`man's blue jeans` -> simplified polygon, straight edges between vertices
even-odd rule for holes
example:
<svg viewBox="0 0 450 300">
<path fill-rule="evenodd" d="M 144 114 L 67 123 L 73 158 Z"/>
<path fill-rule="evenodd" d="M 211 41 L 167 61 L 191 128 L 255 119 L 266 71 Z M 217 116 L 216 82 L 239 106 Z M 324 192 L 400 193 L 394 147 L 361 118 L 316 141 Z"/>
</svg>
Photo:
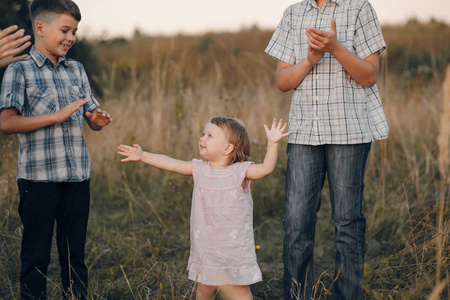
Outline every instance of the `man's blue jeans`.
<svg viewBox="0 0 450 300">
<path fill-rule="evenodd" d="M 321 201 L 321 194 L 326 174 L 329 183 L 332 213 L 331 220 L 335 228 L 335 237 L 334 242 L 336 250 L 335 265 L 335 279 L 332 299 L 341 299 L 354 300 L 361 299 L 364 267 L 366 221 L 362 211 L 362 196 L 364 188 L 364 176 L 366 163 L 371 143 L 350 145 L 325 145 L 315 146 L 292 144 L 288 144 L 287 151 L 288 158 L 286 180 L 285 206 L 286 211 L 283 226 L 285 232 L 283 258 L 284 264 L 284 287 L 285 299 L 314 299 L 314 276 L 313 255 L 315 240 L 315 228 Z"/>
</svg>

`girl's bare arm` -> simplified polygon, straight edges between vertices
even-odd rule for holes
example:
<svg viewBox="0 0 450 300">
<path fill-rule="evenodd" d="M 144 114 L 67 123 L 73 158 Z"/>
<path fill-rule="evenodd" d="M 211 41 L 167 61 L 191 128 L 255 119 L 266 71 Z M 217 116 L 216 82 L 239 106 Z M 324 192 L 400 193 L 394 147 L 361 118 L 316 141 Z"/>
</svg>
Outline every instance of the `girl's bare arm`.
<svg viewBox="0 0 450 300">
<path fill-rule="evenodd" d="M 284 137 L 288 136 L 291 132 L 283 133 L 287 126 L 287 122 L 283 124 L 283 121 L 281 118 L 277 125 L 276 119 L 274 119 L 270 130 L 264 123 L 264 126 L 268 142 L 266 154 L 264 160 L 262 164 L 254 164 L 250 165 L 248 169 L 246 174 L 246 178 L 251 179 L 259 179 L 265 177 L 273 172 L 276 166 L 278 155 L 278 142 Z"/>
<path fill-rule="evenodd" d="M 142 149 L 139 145 L 135 144 L 133 146 L 123 145 L 119 145 L 117 148 L 120 155 L 126 156 L 126 158 L 122 159 L 121 162 L 136 161 L 140 161 L 156 168 L 164 170 L 169 171 L 183 175 L 192 175 L 192 161 L 185 161 L 172 158 L 166 155 L 160 154 L 156 154 L 148 152 L 142 151 Z"/>
</svg>

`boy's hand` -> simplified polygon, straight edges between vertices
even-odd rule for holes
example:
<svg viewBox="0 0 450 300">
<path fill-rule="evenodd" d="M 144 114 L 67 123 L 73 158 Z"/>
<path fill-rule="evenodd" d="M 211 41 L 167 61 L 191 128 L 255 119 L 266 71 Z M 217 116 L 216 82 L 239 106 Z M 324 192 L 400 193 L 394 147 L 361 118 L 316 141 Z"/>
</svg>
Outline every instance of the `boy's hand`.
<svg viewBox="0 0 450 300">
<path fill-rule="evenodd" d="M 140 161 L 142 157 L 143 152 L 141 147 L 137 144 L 134 144 L 133 147 L 125 145 L 120 145 L 116 148 L 120 151 L 116 152 L 121 155 L 125 156 L 127 157 L 121 160 L 122 162 L 133 161 Z"/>
<path fill-rule="evenodd" d="M 110 116 L 106 111 L 102 111 L 102 110 L 98 108 L 90 112 L 86 112 L 85 115 L 88 120 L 92 123 L 101 128 L 107 125 L 111 122 L 112 122 L 112 118 Z"/>
<path fill-rule="evenodd" d="M 70 116 L 82 106 L 88 102 L 88 100 L 86 99 L 82 99 L 77 101 L 76 101 L 69 104 L 64 107 L 60 110 L 54 113 L 53 114 L 55 123 L 61 123 L 68 119 Z"/>
<path fill-rule="evenodd" d="M 14 25 L 0 31 L 0 68 L 5 67 L 11 63 L 24 59 L 29 56 L 25 54 L 20 56 L 15 57 L 15 55 L 18 55 L 31 45 L 29 41 L 31 37 L 30 35 L 24 36 L 24 29 L 18 30 L 18 26 Z M 12 32 L 17 31 L 14 33 Z"/>
<path fill-rule="evenodd" d="M 276 118 L 274 118 L 273 121 L 271 128 L 269 129 L 265 123 L 264 126 L 266 134 L 268 141 L 274 143 L 278 143 L 282 138 L 287 136 L 291 134 L 289 133 L 291 132 L 283 133 L 287 127 L 287 123 L 283 124 L 283 120 L 281 118 L 277 125 Z"/>
<path fill-rule="evenodd" d="M 340 44 L 337 38 L 336 33 L 336 18 L 331 19 L 331 26 L 330 31 L 324 31 L 314 28 L 306 28 L 306 34 L 309 39 L 308 41 L 309 47 L 315 50 L 332 53 L 336 46 Z"/>
</svg>

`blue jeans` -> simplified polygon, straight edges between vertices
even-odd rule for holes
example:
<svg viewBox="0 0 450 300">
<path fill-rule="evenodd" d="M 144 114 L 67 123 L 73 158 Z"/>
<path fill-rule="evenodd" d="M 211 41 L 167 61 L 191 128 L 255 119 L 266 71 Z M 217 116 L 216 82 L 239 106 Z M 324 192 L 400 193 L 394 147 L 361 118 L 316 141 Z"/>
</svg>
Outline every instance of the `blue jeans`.
<svg viewBox="0 0 450 300">
<path fill-rule="evenodd" d="M 283 227 L 285 232 L 283 256 L 284 268 L 284 289 L 285 299 L 314 299 L 314 277 L 313 254 L 315 242 L 315 228 L 321 201 L 321 192 L 327 174 L 330 190 L 331 206 L 332 210 L 331 221 L 335 228 L 335 235 L 334 244 L 336 249 L 335 264 L 335 280 L 331 299 L 345 299 L 352 300 L 361 299 L 364 267 L 366 221 L 362 211 L 362 196 L 364 188 L 364 176 L 366 163 L 371 143 L 350 145 L 327 145 L 315 146 L 292 144 L 288 144 L 287 151 L 288 160 L 286 178 L 285 209 L 285 217 L 283 221 Z"/>
</svg>

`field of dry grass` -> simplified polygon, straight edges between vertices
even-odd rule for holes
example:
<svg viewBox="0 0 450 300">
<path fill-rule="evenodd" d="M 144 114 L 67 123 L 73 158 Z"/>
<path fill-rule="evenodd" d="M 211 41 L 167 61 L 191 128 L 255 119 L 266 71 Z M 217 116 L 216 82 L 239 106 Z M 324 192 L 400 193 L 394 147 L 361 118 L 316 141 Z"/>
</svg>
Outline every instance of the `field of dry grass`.
<svg viewBox="0 0 450 300">
<path fill-rule="evenodd" d="M 121 164 L 114 148 L 121 143 L 138 143 L 146 150 L 162 153 L 187 160 L 197 156 L 197 140 L 210 116 L 226 115 L 240 118 L 245 122 L 252 139 L 252 160 L 262 162 L 266 144 L 263 125 L 275 117 L 287 120 L 291 93 L 282 94 L 275 86 L 275 60 L 262 53 L 271 33 L 253 27 L 236 33 L 212 33 L 199 36 L 141 37 L 94 42 L 101 69 L 90 78 L 101 90 L 100 103 L 113 116 L 113 123 L 100 132 L 85 132 L 93 163 L 91 211 L 87 244 L 87 263 L 90 274 L 90 299 L 195 299 L 192 282 L 188 281 L 186 269 L 189 247 L 189 220 L 192 179 L 158 170 L 136 163 Z M 412 22 L 403 26 L 383 28 L 389 51 L 381 59 L 379 87 L 390 128 L 390 135 L 387 141 L 373 143 L 367 167 L 364 212 L 367 218 L 367 248 L 364 291 L 364 299 L 448 299 L 450 292 L 449 146 L 450 114 L 450 71 L 445 75 L 450 58 L 450 26 L 438 23 L 420 24 Z M 253 183 L 255 239 L 258 246 L 257 254 L 264 281 L 251 286 L 255 299 L 281 299 L 282 257 L 282 221 L 284 210 L 284 173 L 286 161 L 284 142 L 281 146 L 277 168 L 271 176 Z M 17 140 L 14 136 L 0 136 L 0 275 L 0 299 L 17 299 L 18 289 L 21 226 L 17 211 L 18 195 L 15 179 Z M 334 261 L 333 230 L 330 220 L 329 195 L 325 188 L 317 228 L 316 263 L 318 292 L 315 299 L 325 299 L 332 282 Z M 51 297 L 60 295 L 56 248 L 52 256 L 48 285 Z"/>
</svg>

